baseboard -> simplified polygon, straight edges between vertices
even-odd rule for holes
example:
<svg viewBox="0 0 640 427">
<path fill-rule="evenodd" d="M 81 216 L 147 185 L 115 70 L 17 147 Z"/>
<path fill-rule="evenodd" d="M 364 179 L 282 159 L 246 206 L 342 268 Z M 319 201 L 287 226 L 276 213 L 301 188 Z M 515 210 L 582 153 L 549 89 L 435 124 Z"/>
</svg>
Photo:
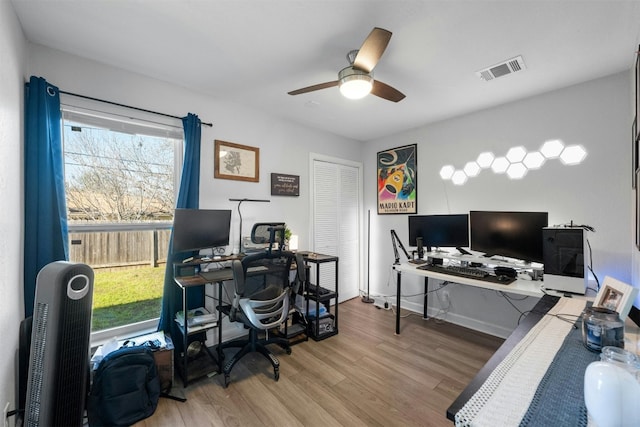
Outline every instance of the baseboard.
<svg viewBox="0 0 640 427">
<path fill-rule="evenodd" d="M 485 322 L 456 313 L 448 312 L 444 318 L 445 321 L 470 329 L 505 339 L 511 334 L 512 330 L 499 325 L 497 325 Z M 418 303 L 406 301 L 401 301 L 401 308 L 404 310 L 409 310 L 423 316 L 423 305 Z M 436 315 L 440 318 L 443 318 L 443 314 L 441 310 L 436 307 L 429 306 L 427 313 L 429 318 L 435 317 Z M 376 305 L 378 301 L 376 298 Z"/>
</svg>

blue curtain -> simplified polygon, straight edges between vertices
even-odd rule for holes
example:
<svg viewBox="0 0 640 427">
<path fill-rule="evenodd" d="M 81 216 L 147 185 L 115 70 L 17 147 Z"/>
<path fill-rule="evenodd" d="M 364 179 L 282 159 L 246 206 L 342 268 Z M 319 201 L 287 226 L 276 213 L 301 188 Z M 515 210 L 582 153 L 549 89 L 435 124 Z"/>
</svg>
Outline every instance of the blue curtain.
<svg viewBox="0 0 640 427">
<path fill-rule="evenodd" d="M 37 274 L 44 266 L 54 261 L 68 260 L 68 239 L 67 216 L 64 181 L 64 165 L 61 135 L 61 120 L 59 90 L 44 79 L 31 76 L 29 83 L 25 87 L 25 154 L 24 261 L 24 300 L 25 318 L 32 315 L 35 296 Z"/>
<path fill-rule="evenodd" d="M 200 150 L 201 146 L 201 122 L 197 115 L 189 113 L 183 120 L 184 133 L 185 137 L 184 144 L 184 160 L 176 208 L 198 209 L 199 205 Z M 174 344 L 177 352 L 182 351 L 182 342 L 177 338 L 181 336 L 173 319 L 176 312 L 182 309 L 182 293 L 173 280 L 173 263 L 190 255 L 190 254 L 173 253 L 173 230 L 170 237 L 165 274 L 161 315 L 158 329 L 169 333 L 174 339 Z M 201 289 L 190 289 L 187 297 L 190 308 L 196 308 L 204 305 L 204 297 Z"/>
</svg>

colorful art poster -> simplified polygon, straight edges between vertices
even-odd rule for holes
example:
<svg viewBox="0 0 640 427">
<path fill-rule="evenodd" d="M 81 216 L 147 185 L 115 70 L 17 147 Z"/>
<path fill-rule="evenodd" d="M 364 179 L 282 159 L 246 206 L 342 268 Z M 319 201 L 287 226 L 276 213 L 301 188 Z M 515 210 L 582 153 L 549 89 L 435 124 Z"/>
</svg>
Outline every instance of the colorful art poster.
<svg viewBox="0 0 640 427">
<path fill-rule="evenodd" d="M 417 214 L 417 144 L 395 148 L 377 153 L 377 166 L 378 214 Z"/>
</svg>

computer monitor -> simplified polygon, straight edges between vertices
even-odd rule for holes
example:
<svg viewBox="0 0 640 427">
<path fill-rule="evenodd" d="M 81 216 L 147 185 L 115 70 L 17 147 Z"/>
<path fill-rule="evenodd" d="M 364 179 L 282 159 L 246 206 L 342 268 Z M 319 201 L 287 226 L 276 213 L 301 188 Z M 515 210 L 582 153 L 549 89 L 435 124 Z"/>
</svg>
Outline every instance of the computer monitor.
<svg viewBox="0 0 640 427">
<path fill-rule="evenodd" d="M 175 253 L 200 250 L 201 249 L 220 247 L 229 245 L 230 232 L 231 210 L 184 209 L 175 209 L 174 215 L 173 232 L 173 250 Z"/>
<path fill-rule="evenodd" d="M 468 214 L 450 214 L 448 215 L 421 215 L 409 216 L 409 246 L 417 246 L 417 238 L 421 237 L 424 245 L 430 252 L 432 247 L 469 247 L 469 228 L 468 223 L 469 219 Z"/>
<path fill-rule="evenodd" d="M 471 211 L 469 215 L 471 250 L 482 252 L 489 256 L 495 255 L 522 260 L 526 262 L 543 262 L 543 246 L 542 229 L 548 225 L 548 212 L 516 212 L 494 211 Z"/>
</svg>

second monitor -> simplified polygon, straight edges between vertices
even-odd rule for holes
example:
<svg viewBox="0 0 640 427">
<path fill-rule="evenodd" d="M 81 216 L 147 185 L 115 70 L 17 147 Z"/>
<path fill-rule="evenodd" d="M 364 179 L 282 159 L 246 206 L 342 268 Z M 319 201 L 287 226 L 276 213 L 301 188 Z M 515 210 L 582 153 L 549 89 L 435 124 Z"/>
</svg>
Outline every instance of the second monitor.
<svg viewBox="0 0 640 427">
<path fill-rule="evenodd" d="M 468 214 L 450 214 L 448 215 L 421 215 L 409 216 L 409 246 L 417 246 L 417 238 L 421 236 L 423 244 L 429 252 L 434 248 L 441 247 L 469 247 L 469 218 Z"/>
</svg>

